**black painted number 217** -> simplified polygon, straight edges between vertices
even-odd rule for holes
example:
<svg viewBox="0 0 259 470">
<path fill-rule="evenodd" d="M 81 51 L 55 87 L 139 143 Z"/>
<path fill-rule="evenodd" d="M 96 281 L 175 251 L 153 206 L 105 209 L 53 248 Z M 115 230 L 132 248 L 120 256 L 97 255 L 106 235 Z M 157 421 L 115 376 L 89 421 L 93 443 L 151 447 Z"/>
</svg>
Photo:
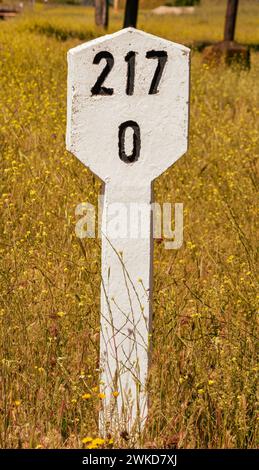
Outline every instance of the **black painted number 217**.
<svg viewBox="0 0 259 470">
<path fill-rule="evenodd" d="M 114 57 L 110 52 L 106 51 L 101 51 L 94 56 L 93 64 L 99 64 L 103 60 L 107 61 L 105 66 L 91 90 L 93 96 L 94 95 L 110 96 L 114 94 L 114 89 L 103 86 L 105 81 L 112 69 L 114 65 Z M 168 59 L 167 51 L 159 51 L 151 50 L 146 53 L 146 59 L 157 59 L 158 63 L 151 83 L 149 91 L 149 95 L 157 94 L 159 91 L 159 86 L 161 79 L 166 63 Z M 126 94 L 129 95 L 134 95 L 135 78 L 136 58 L 136 52 L 131 51 L 125 56 L 125 60 L 128 66 L 127 67 Z"/>
</svg>

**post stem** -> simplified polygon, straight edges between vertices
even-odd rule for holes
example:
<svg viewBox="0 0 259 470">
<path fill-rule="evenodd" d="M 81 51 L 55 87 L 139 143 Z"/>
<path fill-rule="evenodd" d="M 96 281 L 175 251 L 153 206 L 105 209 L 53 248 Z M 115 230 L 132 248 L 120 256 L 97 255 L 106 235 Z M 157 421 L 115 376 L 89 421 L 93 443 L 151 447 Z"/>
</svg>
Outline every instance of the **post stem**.
<svg viewBox="0 0 259 470">
<path fill-rule="evenodd" d="M 149 337 L 151 325 L 151 314 L 153 243 L 153 239 L 151 231 L 152 215 L 151 211 L 152 193 L 151 186 L 140 188 L 135 187 L 123 188 L 107 183 L 105 189 L 102 214 L 102 267 L 101 312 L 100 363 L 101 375 L 101 389 L 105 396 L 99 422 L 101 433 L 105 435 L 110 432 L 142 430 L 147 416 L 147 403 L 146 382 L 148 370 L 149 350 Z"/>
</svg>

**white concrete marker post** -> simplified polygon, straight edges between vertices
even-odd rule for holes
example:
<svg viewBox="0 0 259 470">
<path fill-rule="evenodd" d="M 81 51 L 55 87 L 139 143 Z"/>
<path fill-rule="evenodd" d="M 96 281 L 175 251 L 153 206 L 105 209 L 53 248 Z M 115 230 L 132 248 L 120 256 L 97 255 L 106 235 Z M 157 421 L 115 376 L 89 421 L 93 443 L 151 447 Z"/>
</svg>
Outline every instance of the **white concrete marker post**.
<svg viewBox="0 0 259 470">
<path fill-rule="evenodd" d="M 185 47 L 134 29 L 128 28 L 81 45 L 70 50 L 68 54 L 68 101 L 67 124 L 67 149 L 104 181 L 105 187 L 102 217 L 102 268 L 100 357 L 101 391 L 105 394 L 103 410 L 100 414 L 100 429 L 101 433 L 141 430 L 147 417 L 147 399 L 146 382 L 148 370 L 150 329 L 151 325 L 152 269 L 153 246 L 152 239 L 152 181 L 162 173 L 186 152 L 188 137 L 189 93 L 189 49 Z M 137 211 L 144 212 L 144 222 L 141 226 Z"/>
</svg>

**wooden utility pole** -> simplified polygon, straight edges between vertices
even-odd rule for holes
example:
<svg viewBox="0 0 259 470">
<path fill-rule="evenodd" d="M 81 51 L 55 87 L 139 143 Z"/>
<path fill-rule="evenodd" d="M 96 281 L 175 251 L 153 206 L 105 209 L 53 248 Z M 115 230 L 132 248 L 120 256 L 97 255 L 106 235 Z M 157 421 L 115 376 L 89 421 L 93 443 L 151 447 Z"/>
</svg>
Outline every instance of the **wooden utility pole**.
<svg viewBox="0 0 259 470">
<path fill-rule="evenodd" d="M 109 18 L 109 0 L 95 0 L 95 21 L 97 26 L 102 26 L 106 29 L 108 28 Z"/>
<path fill-rule="evenodd" d="M 232 41 L 234 40 L 235 32 L 236 20 L 237 16 L 238 6 L 239 0 L 228 0 L 226 15 L 225 27 L 224 36 L 224 41 Z"/>
<path fill-rule="evenodd" d="M 124 24 L 124 28 L 131 27 L 132 27 L 136 28 L 137 22 L 138 10 L 139 0 L 127 0 L 125 10 Z"/>
</svg>

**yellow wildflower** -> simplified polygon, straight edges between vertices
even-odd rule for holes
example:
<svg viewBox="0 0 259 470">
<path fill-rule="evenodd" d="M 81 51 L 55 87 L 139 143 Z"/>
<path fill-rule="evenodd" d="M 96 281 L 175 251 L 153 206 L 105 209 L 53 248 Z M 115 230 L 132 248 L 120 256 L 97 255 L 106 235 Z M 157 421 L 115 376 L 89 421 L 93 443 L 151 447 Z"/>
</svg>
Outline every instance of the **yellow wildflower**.
<svg viewBox="0 0 259 470">
<path fill-rule="evenodd" d="M 101 438 L 95 438 L 92 443 L 92 444 L 97 446 L 102 445 L 105 443 L 105 440 Z"/>
<path fill-rule="evenodd" d="M 82 399 L 86 400 L 91 398 L 91 394 L 87 393 L 86 393 L 82 395 Z"/>
<path fill-rule="evenodd" d="M 65 317 L 65 312 L 61 311 L 59 312 L 57 312 L 57 317 L 58 315 L 61 319 L 64 315 Z"/>
<path fill-rule="evenodd" d="M 92 438 L 87 436 L 88 437 L 86 437 L 82 439 L 82 443 L 85 444 L 92 442 L 94 440 Z"/>
</svg>

